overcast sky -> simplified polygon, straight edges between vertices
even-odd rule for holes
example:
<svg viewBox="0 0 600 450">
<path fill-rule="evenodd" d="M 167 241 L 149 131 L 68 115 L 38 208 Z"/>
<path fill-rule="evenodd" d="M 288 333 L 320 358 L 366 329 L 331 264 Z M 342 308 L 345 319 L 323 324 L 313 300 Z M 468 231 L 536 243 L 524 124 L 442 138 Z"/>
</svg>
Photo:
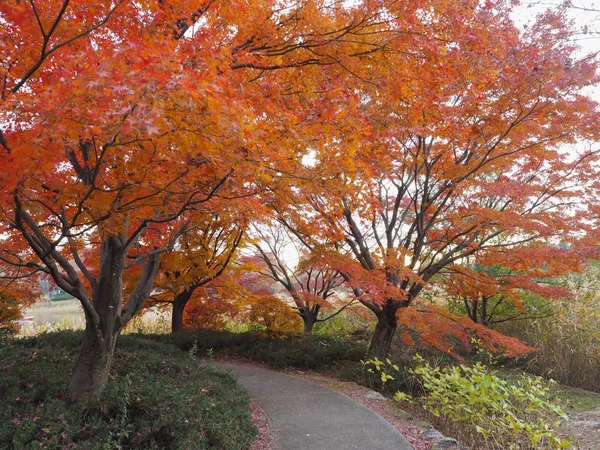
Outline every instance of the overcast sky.
<svg viewBox="0 0 600 450">
<path fill-rule="evenodd" d="M 517 24 L 522 25 L 534 19 L 536 14 L 542 12 L 548 8 L 557 8 L 565 4 L 570 5 L 567 9 L 570 18 L 575 22 L 575 26 L 578 32 L 573 38 L 581 48 L 581 55 L 592 53 L 600 52 L 600 0 L 522 0 L 521 6 L 519 6 L 513 18 Z M 592 91 L 595 99 L 600 102 L 600 86 L 596 86 Z"/>
</svg>

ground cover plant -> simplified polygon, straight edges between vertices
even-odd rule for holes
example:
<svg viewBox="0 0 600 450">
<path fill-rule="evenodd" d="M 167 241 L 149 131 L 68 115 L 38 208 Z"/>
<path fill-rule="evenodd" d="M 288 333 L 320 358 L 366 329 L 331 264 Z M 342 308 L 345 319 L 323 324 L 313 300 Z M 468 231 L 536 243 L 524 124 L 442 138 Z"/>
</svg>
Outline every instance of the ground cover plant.
<svg viewBox="0 0 600 450">
<path fill-rule="evenodd" d="M 497 371 L 479 362 L 472 365 L 458 364 L 438 365 L 427 361 L 417 354 L 411 368 L 404 369 L 388 360 L 371 359 L 363 363 L 368 373 L 380 379 L 382 387 L 397 377 L 406 378 L 405 370 L 412 376 L 413 390 L 419 392 L 414 401 L 431 415 L 435 424 L 468 442 L 475 444 L 475 448 L 496 449 L 563 449 L 571 446 L 568 440 L 561 438 L 557 431 L 561 420 L 566 420 L 567 416 L 550 390 L 551 383 L 542 378 L 524 374 L 509 380 L 500 377 Z M 394 395 L 394 399 L 400 402 L 413 402 L 412 397 L 404 392 L 398 390 Z"/>
<path fill-rule="evenodd" d="M 298 333 L 286 333 L 252 332 L 234 333 L 226 331 L 200 329 L 165 335 L 148 335 L 149 338 L 175 345 L 185 352 L 194 347 L 200 357 L 212 356 L 220 357 L 248 358 L 266 363 L 276 368 L 293 368 L 325 371 L 339 369 L 339 366 L 350 366 L 357 370 L 366 351 L 366 342 L 363 338 L 339 337 L 324 335 L 306 335 Z"/>
<path fill-rule="evenodd" d="M 247 393 L 238 387 L 233 377 L 211 366 L 201 364 L 193 354 L 183 352 L 168 344 L 145 339 L 141 336 L 122 336 L 115 353 L 115 361 L 109 382 L 99 402 L 89 398 L 73 403 L 68 400 L 68 381 L 82 332 L 64 331 L 44 334 L 18 340 L 2 341 L 0 348 L 0 395 L 3 400 L 0 412 L 0 448 L 11 450 L 38 449 L 224 449 L 236 450 L 247 448 L 256 436 L 256 430 L 250 418 Z"/>
</svg>

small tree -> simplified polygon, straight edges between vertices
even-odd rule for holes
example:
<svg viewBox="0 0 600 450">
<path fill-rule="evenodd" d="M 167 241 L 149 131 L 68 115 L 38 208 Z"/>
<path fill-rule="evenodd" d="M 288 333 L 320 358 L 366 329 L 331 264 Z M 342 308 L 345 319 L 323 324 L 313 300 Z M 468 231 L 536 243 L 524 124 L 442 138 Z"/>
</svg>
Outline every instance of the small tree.
<svg viewBox="0 0 600 450">
<path fill-rule="evenodd" d="M 157 286 L 160 294 L 155 297 L 160 302 L 172 303 L 172 332 L 181 331 L 184 327 L 184 311 L 188 303 L 198 289 L 204 287 L 224 273 L 235 259 L 246 229 L 246 221 L 241 213 L 236 217 L 221 207 L 221 212 L 216 214 L 195 215 L 193 228 L 180 237 L 173 250 L 164 257 L 160 275 L 157 280 Z"/>
<path fill-rule="evenodd" d="M 325 263 L 321 263 L 318 259 L 313 259 L 301 243 L 280 224 L 257 230 L 261 240 L 255 245 L 256 253 L 256 258 L 263 268 L 260 273 L 282 285 L 291 297 L 304 324 L 304 333 L 312 333 L 315 324 L 331 319 L 355 302 L 351 300 L 337 308 L 331 300 L 335 295 L 340 293 L 345 280 L 341 273 Z M 323 307 L 335 311 L 323 317 L 319 315 Z M 293 258 L 301 258 L 295 264 L 295 269 L 290 267 Z"/>
<path fill-rule="evenodd" d="M 513 320 L 524 320 L 544 317 L 552 313 L 551 301 L 572 298 L 574 294 L 559 282 L 565 275 L 583 271 L 585 267 L 581 259 L 582 255 L 564 248 L 538 245 L 516 248 L 503 258 L 502 265 L 488 266 L 478 263 L 462 266 L 450 266 L 448 275 L 443 282 L 446 292 L 461 305 L 460 310 L 476 323 L 480 323 L 487 326 Z"/>
</svg>

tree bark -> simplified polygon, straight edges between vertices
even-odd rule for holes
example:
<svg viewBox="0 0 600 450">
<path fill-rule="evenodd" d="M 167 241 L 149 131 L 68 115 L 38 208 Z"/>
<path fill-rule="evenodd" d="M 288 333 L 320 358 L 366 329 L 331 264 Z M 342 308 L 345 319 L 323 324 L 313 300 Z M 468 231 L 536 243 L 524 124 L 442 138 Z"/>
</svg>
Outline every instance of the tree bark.
<svg viewBox="0 0 600 450">
<path fill-rule="evenodd" d="M 96 332 L 88 323 L 85 330 L 79 356 L 76 363 L 70 386 L 70 395 L 71 399 L 76 401 L 81 399 L 86 393 L 99 398 L 108 380 L 109 371 L 111 367 L 117 337 L 116 333 L 99 340 Z"/>
<path fill-rule="evenodd" d="M 100 272 L 97 285 L 93 287 L 92 300 L 93 310 L 85 311 L 86 317 L 86 326 L 78 359 L 76 363 L 70 386 L 70 396 L 72 400 L 80 400 L 86 393 L 97 397 L 101 394 L 107 382 L 117 338 L 122 328 L 121 315 L 123 298 L 122 293 L 122 276 L 124 265 L 124 248 L 118 236 L 111 236 L 106 239 L 101 248 Z"/>
<path fill-rule="evenodd" d="M 388 357 L 391 345 L 397 326 L 397 320 L 396 313 L 401 305 L 399 301 L 388 300 L 381 308 L 380 314 L 378 316 L 378 320 L 367 354 L 368 359 L 376 358 L 383 360 Z"/>
<path fill-rule="evenodd" d="M 187 303 L 191 297 L 191 292 L 186 290 L 176 295 L 173 301 L 172 318 L 172 334 L 183 330 L 184 328 L 183 315 L 185 307 Z"/>
<path fill-rule="evenodd" d="M 304 324 L 304 328 L 303 332 L 306 334 L 312 334 L 314 326 L 318 320 L 318 316 L 320 308 L 320 305 L 314 305 L 312 308 L 308 306 L 302 306 L 298 308 L 298 312 L 302 319 Z"/>
</svg>

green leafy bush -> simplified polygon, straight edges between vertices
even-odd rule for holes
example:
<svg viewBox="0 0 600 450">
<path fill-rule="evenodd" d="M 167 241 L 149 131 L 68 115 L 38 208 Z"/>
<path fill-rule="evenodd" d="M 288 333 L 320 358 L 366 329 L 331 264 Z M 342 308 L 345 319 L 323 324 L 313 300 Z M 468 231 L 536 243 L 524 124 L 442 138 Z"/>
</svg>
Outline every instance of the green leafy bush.
<svg viewBox="0 0 600 450">
<path fill-rule="evenodd" d="M 359 361 L 367 349 L 348 340 L 322 336 L 288 335 L 274 339 L 257 341 L 249 351 L 248 355 L 255 359 L 266 362 L 275 367 L 294 367 L 314 370 L 329 367 L 340 361 Z"/>
<path fill-rule="evenodd" d="M 355 336 L 364 336 L 365 339 L 369 339 L 372 333 L 375 323 L 374 321 L 370 321 L 350 310 L 345 310 L 339 314 L 323 322 L 318 322 L 315 326 L 314 333 L 321 335 L 330 335 L 342 337 Z"/>
<path fill-rule="evenodd" d="M 393 362 L 388 358 L 383 362 L 376 357 L 365 361 L 360 360 L 363 368 L 361 383 L 372 389 L 375 389 L 382 392 L 386 391 L 386 386 L 389 387 L 388 382 L 394 382 L 403 377 L 399 377 L 399 375 L 403 375 L 405 371 L 397 364 Z"/>
<path fill-rule="evenodd" d="M 366 344 L 351 338 L 338 338 L 333 336 L 255 332 L 237 333 L 203 329 L 192 331 L 186 331 L 170 335 L 154 335 L 153 339 L 174 344 L 186 352 L 196 343 L 200 357 L 204 355 L 211 349 L 214 355 L 250 358 L 267 363 L 275 367 L 294 367 L 302 369 L 322 370 L 343 365 L 345 372 L 351 372 L 349 364 L 358 368 L 360 360 L 366 352 Z"/>
<path fill-rule="evenodd" d="M 499 449 L 561 449 L 570 447 L 569 442 L 560 438 L 555 432 L 559 419 L 566 417 L 562 409 L 551 401 L 549 393 L 548 382 L 538 377 L 522 376 L 515 384 L 502 379 L 480 362 L 470 366 L 460 365 L 441 367 L 435 367 L 420 359 L 417 366 L 410 370 L 417 378 L 426 394 L 420 399 L 423 407 L 435 416 L 454 423 L 460 422 L 473 424 L 488 446 Z"/>
<path fill-rule="evenodd" d="M 118 343 L 111 378 L 99 403 L 89 400 L 71 404 L 67 400 L 68 383 L 81 337 L 79 332 L 61 332 L 42 335 L 27 339 L 9 341 L 0 348 L 0 396 L 3 400 L 3 407 L 0 411 L 0 448 L 9 450 L 34 449 L 237 449 L 248 448 L 256 434 L 249 412 L 247 393 L 239 387 L 230 375 L 209 366 L 203 365 L 171 345 L 146 339 L 139 336 L 121 336 Z"/>
<path fill-rule="evenodd" d="M 373 387 L 389 392 L 389 386 L 399 379 L 405 382 L 407 373 L 413 376 L 413 392 L 419 392 L 418 403 L 435 418 L 445 431 L 459 434 L 462 441 L 478 447 L 506 450 L 528 449 L 533 450 L 570 448 L 570 443 L 558 436 L 555 430 L 560 419 L 567 418 L 563 410 L 552 401 L 548 384 L 552 383 L 541 378 L 523 375 L 515 382 L 510 382 L 497 376 L 496 372 L 479 362 L 471 366 L 461 365 L 432 365 L 417 354 L 412 368 L 400 367 L 389 359 L 382 361 L 376 358 L 361 362 L 364 368 L 363 376 Z M 397 390 L 393 396 L 397 402 L 413 403 L 413 396 Z"/>
</svg>

